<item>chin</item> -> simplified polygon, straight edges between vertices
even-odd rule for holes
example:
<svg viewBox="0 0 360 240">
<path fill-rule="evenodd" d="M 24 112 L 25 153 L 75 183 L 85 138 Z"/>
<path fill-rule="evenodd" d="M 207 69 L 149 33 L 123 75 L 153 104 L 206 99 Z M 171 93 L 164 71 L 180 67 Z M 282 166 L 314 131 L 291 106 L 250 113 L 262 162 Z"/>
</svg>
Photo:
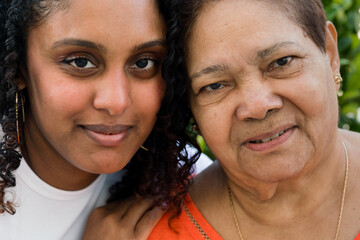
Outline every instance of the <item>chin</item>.
<svg viewBox="0 0 360 240">
<path fill-rule="evenodd" d="M 306 164 L 302 164 L 298 163 L 300 164 L 294 164 L 290 165 L 265 168 L 258 168 L 254 171 L 248 171 L 248 174 L 259 181 L 266 183 L 280 183 L 278 182 L 294 179 L 296 178 L 302 174 Z"/>
<path fill-rule="evenodd" d="M 133 153 L 129 151 L 125 153 L 121 154 L 118 153 L 113 151 L 107 152 L 109 151 L 104 151 L 98 153 L 93 156 L 92 157 L 93 164 L 91 165 L 92 171 L 98 174 L 107 174 L 117 172 L 123 169 L 128 163 L 131 159 L 135 153 Z"/>
<path fill-rule="evenodd" d="M 122 160 L 122 159 L 118 157 L 119 158 L 113 159 L 108 159 L 100 158 L 95 161 L 93 161 L 91 165 L 87 164 L 86 166 L 77 166 L 81 169 L 86 172 L 94 174 L 109 174 L 117 172 L 123 169 L 129 161 Z"/>
</svg>

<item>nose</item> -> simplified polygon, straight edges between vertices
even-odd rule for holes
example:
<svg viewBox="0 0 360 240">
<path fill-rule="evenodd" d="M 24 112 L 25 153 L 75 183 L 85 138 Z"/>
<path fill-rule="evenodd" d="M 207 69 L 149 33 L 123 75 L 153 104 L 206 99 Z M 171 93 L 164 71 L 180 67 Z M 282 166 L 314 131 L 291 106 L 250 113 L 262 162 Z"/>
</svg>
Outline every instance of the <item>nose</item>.
<svg viewBox="0 0 360 240">
<path fill-rule="evenodd" d="M 260 120 L 265 118 L 269 112 L 278 109 L 282 108 L 283 104 L 283 100 L 280 95 L 276 94 L 275 93 L 269 83 L 265 81 L 260 81 L 256 82 L 248 83 L 247 86 L 241 86 L 241 89 L 237 92 L 238 96 L 241 100 L 238 104 L 236 111 L 236 117 L 240 120 Z"/>
<path fill-rule="evenodd" d="M 111 115 L 115 115 L 120 114 L 128 108 L 131 104 L 130 83 L 125 73 L 119 69 L 115 71 L 111 72 L 103 76 L 99 81 L 96 87 L 95 94 L 93 101 L 93 105 L 95 109 L 107 111 Z"/>
</svg>

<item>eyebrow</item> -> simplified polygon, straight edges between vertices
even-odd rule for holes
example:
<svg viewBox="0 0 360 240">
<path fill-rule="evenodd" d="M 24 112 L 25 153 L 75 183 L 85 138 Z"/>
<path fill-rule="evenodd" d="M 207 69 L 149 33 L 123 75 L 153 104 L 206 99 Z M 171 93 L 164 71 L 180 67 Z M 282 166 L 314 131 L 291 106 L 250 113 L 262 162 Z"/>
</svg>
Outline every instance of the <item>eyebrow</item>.
<svg viewBox="0 0 360 240">
<path fill-rule="evenodd" d="M 229 69 L 228 66 L 224 65 L 216 64 L 217 65 L 212 65 L 208 67 L 204 68 L 198 72 L 195 73 L 191 75 L 190 80 L 195 80 L 193 79 L 198 78 L 202 76 L 216 73 L 223 72 L 227 71 Z"/>
<path fill-rule="evenodd" d="M 159 39 L 157 40 L 149 41 L 135 46 L 132 51 L 135 52 L 145 49 L 150 48 L 155 46 L 159 46 L 166 47 L 166 41 L 163 39 Z"/>
<path fill-rule="evenodd" d="M 286 46 L 292 45 L 296 45 L 296 43 L 291 41 L 287 41 L 283 42 L 277 43 L 267 48 L 261 50 L 257 52 L 257 59 L 260 60 L 265 58 L 269 56 L 279 49 Z"/>
<path fill-rule="evenodd" d="M 219 64 L 215 64 L 217 65 L 212 65 L 203 69 L 198 72 L 194 73 L 190 78 L 190 80 L 193 80 L 202 76 L 215 73 L 224 72 L 228 70 L 229 68 L 228 66 Z M 296 45 L 296 43 L 291 41 L 287 41 L 283 42 L 277 43 L 267 48 L 261 50 L 257 52 L 257 59 L 263 59 L 269 56 L 279 49 L 286 46 L 292 45 Z"/>
<path fill-rule="evenodd" d="M 108 51 L 104 45 L 95 43 L 90 41 L 78 39 L 68 38 L 60 40 L 54 43 L 52 47 L 53 49 L 64 46 L 77 46 L 90 48 L 95 49 L 97 49 L 105 53 Z M 166 41 L 163 39 L 160 39 L 151 41 L 138 45 L 137 45 L 131 50 L 134 52 L 149 48 L 156 46 L 161 46 L 166 47 Z"/>
<path fill-rule="evenodd" d="M 77 46 L 95 49 L 97 49 L 105 53 L 107 52 L 107 51 L 106 47 L 101 44 L 98 44 L 90 41 L 78 39 L 70 38 L 65 38 L 67 39 L 63 39 L 54 43 L 52 47 L 54 49 L 59 47 L 68 46 Z"/>
</svg>

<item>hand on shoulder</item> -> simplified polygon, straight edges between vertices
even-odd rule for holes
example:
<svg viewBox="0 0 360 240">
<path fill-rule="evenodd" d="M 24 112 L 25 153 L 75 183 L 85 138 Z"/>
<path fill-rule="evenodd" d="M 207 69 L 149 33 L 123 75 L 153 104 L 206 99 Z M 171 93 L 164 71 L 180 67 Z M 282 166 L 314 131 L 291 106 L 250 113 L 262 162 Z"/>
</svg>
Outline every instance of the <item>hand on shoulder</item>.
<svg viewBox="0 0 360 240">
<path fill-rule="evenodd" d="M 164 213 L 166 211 L 156 207 L 152 208 L 152 202 L 145 199 L 138 199 L 135 197 L 131 197 L 124 201 L 118 201 L 110 203 L 102 207 L 95 209 L 90 216 L 83 236 L 83 240 L 96 240 L 100 239 L 107 240 L 117 239 L 138 240 L 147 239 L 153 229 Z"/>
</svg>

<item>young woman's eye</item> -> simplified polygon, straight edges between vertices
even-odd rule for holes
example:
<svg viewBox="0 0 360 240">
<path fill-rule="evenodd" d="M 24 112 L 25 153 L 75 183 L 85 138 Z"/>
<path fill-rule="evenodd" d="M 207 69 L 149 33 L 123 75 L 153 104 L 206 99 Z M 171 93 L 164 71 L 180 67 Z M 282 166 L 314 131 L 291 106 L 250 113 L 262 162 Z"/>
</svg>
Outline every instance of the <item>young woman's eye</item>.
<svg viewBox="0 0 360 240">
<path fill-rule="evenodd" d="M 277 68 L 278 67 L 282 67 L 291 62 L 293 58 L 292 56 L 286 56 L 288 57 L 283 57 L 279 59 L 278 59 L 274 62 L 273 67 Z"/>
<path fill-rule="evenodd" d="M 138 69 L 147 70 L 153 68 L 155 65 L 155 61 L 149 58 L 144 58 L 142 59 L 141 59 L 135 62 L 131 67 L 131 68 L 136 69 L 136 68 Z"/>
<path fill-rule="evenodd" d="M 91 62 L 88 58 L 84 57 L 76 57 L 74 58 L 68 58 L 64 60 L 65 63 L 73 66 L 77 68 L 84 69 L 92 68 L 96 68 L 97 66 Z"/>
</svg>

